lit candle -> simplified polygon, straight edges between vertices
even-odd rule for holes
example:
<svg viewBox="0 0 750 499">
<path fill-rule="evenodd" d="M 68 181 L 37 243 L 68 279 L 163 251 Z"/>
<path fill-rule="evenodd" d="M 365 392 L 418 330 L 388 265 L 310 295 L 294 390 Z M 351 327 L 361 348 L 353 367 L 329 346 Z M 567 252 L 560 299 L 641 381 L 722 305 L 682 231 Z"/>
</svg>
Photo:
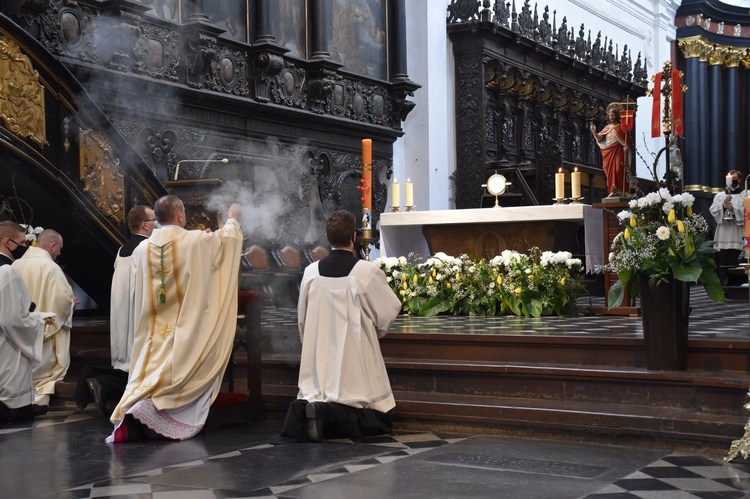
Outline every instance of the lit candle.
<svg viewBox="0 0 750 499">
<path fill-rule="evenodd" d="M 571 198 L 577 199 L 581 197 L 581 174 L 576 167 L 571 174 L 571 192 L 572 190 Z"/>
<path fill-rule="evenodd" d="M 365 208 L 371 212 L 372 210 L 372 139 L 362 139 L 362 187 L 362 207 Z"/>
<path fill-rule="evenodd" d="M 400 207 L 400 187 L 397 179 L 395 177 L 391 186 L 391 206 L 395 208 Z"/>
<path fill-rule="evenodd" d="M 405 207 L 414 207 L 414 201 L 413 184 L 410 178 L 407 178 L 405 185 Z"/>
<path fill-rule="evenodd" d="M 745 197 L 743 202 L 744 218 L 744 227 L 743 231 L 744 241 L 744 255 L 745 259 L 750 259 L 750 197 Z"/>
<path fill-rule="evenodd" d="M 558 200 L 564 199 L 564 174 L 561 167 L 559 168 L 558 173 L 555 174 L 555 199 Z"/>
<path fill-rule="evenodd" d="M 733 179 L 731 174 L 727 174 L 725 178 L 725 185 L 727 186 L 731 186 L 733 182 Z"/>
</svg>

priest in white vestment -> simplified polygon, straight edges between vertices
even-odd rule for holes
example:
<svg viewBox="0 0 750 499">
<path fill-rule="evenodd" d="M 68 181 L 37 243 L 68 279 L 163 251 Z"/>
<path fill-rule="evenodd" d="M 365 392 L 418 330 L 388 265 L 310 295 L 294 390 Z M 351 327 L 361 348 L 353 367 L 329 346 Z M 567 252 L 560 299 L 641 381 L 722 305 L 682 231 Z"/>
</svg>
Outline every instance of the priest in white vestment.
<svg viewBox="0 0 750 499">
<path fill-rule="evenodd" d="M 26 246 L 24 229 L 13 221 L 2 221 L 0 225 L 0 424 L 31 418 L 43 412 L 33 404 L 35 395 L 31 368 L 41 360 L 43 333 L 43 322 L 33 317 L 30 311 L 32 304 L 31 297 L 19 273 L 11 265 L 14 259 L 14 254 L 20 256 Z"/>
<path fill-rule="evenodd" d="M 129 210 L 126 221 L 132 237 L 119 249 L 114 264 L 114 272 L 111 285 L 110 322 L 111 368 L 102 366 L 87 365 L 82 368 L 77 385 L 75 397 L 78 408 L 83 409 L 92 401 L 101 415 L 109 419 L 113 408 L 122 397 L 127 383 L 136 324 L 135 309 L 136 268 L 133 253 L 137 246 L 147 239 L 156 227 L 156 219 L 153 209 L 144 205 L 136 205 Z"/>
<path fill-rule="evenodd" d="M 153 208 L 161 228 L 154 230 L 148 240 L 137 247 L 133 255 L 136 267 L 136 326 L 129 380 L 124 395 L 110 418 L 116 428 L 106 442 L 124 442 L 137 439 L 162 437 L 178 440 L 191 438 L 203 428 L 211 404 L 219 392 L 222 378 L 230 356 L 236 331 L 239 267 L 243 234 L 238 221 L 240 207 L 235 203 L 228 209 L 228 220 L 216 233 L 185 229 L 186 219 L 184 205 L 177 197 L 169 195 L 159 199 Z"/>
<path fill-rule="evenodd" d="M 742 174 L 737 170 L 731 170 L 729 173 L 732 179 L 732 185 L 725 190 L 716 194 L 710 207 L 709 211 L 717 225 L 714 236 L 714 249 L 718 251 L 717 260 L 718 267 L 729 266 L 738 266 L 740 254 L 743 247 L 744 215 L 744 201 L 745 193 L 742 187 Z"/>
<path fill-rule="evenodd" d="M 281 438 L 318 441 L 328 438 L 357 437 L 391 432 L 395 403 L 378 340 L 385 335 L 401 309 L 401 303 L 387 283 L 385 275 L 376 265 L 355 256 L 356 224 L 354 215 L 343 209 L 331 214 L 326 223 L 326 235 L 333 249 L 328 256 L 306 268 L 302 279 L 298 305 L 298 319 L 302 348 L 298 383 L 299 397 L 290 405 Z M 275 438 L 274 444 L 283 442 Z"/>
<path fill-rule="evenodd" d="M 45 328 L 43 345 L 42 362 L 34 369 L 33 376 L 37 393 L 35 404 L 43 406 L 48 405 L 50 396 L 55 393 L 55 385 L 65 377 L 70 364 L 70 333 L 74 308 L 77 303 L 73 290 L 61 268 L 55 261 L 61 253 L 63 246 L 63 239 L 59 233 L 48 228 L 37 237 L 36 246 L 29 247 L 21 258 L 14 261 L 13 266 L 19 272 L 25 283 L 38 310 L 54 313 L 56 317 L 54 324 Z"/>
</svg>

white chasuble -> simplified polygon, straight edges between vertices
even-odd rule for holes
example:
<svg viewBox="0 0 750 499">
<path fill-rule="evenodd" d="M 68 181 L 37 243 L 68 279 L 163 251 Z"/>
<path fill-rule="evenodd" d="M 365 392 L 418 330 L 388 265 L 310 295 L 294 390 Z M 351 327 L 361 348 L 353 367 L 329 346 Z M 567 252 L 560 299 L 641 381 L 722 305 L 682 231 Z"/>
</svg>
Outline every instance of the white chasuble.
<svg viewBox="0 0 750 499">
<path fill-rule="evenodd" d="M 368 408 L 386 412 L 394 408 L 395 404 L 378 340 L 385 335 L 401 309 L 401 303 L 387 284 L 384 273 L 375 265 L 366 261 L 358 261 L 348 276 L 335 278 L 320 276 L 317 262 L 307 267 L 302 281 L 298 309 L 299 330 L 302 342 L 298 398 L 313 402 L 333 402 L 357 408 Z"/>
<path fill-rule="evenodd" d="M 140 245 L 133 253 L 136 267 L 136 326 L 128 385 L 111 418 L 117 429 L 107 440 L 113 442 L 124 416 L 129 413 L 152 430 L 168 438 L 179 439 L 190 438 L 200 431 L 208 414 L 208 410 L 219 391 L 222 377 L 230 356 L 236 331 L 239 263 L 242 243 L 242 232 L 236 220 L 230 218 L 221 229 L 213 233 L 170 226 L 154 230 L 147 242 Z"/>
<path fill-rule="evenodd" d="M 32 367 L 41 360 L 43 333 L 43 322 L 30 316 L 29 309 L 31 297 L 19 273 L 9 265 L 0 266 L 0 401 L 10 408 L 15 409 L 32 404 L 34 400 L 34 391 L 32 379 Z"/>
<path fill-rule="evenodd" d="M 12 265 L 21 275 L 36 306 L 36 310 L 56 314 L 54 325 L 44 328 L 44 337 L 42 361 L 33 371 L 34 383 L 38 394 L 37 403 L 43 405 L 48 404 L 48 396 L 55 393 L 55 384 L 64 378 L 70 364 L 70 332 L 74 307 L 74 298 L 73 291 L 63 271 L 52 259 L 47 251 L 33 246 L 28 248 L 23 257 L 14 261 Z"/>
</svg>

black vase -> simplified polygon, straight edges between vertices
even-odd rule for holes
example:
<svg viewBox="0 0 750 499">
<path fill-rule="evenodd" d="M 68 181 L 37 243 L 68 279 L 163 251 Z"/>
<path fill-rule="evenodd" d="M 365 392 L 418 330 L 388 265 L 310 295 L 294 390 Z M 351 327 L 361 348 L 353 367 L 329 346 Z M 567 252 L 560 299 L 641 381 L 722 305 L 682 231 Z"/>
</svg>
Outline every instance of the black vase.
<svg viewBox="0 0 750 499">
<path fill-rule="evenodd" d="M 666 283 L 662 283 L 653 288 L 649 287 L 648 276 L 639 276 L 642 320 L 646 359 L 646 367 L 651 370 L 687 370 L 687 350 L 689 307 L 689 284 L 672 278 Z"/>
</svg>

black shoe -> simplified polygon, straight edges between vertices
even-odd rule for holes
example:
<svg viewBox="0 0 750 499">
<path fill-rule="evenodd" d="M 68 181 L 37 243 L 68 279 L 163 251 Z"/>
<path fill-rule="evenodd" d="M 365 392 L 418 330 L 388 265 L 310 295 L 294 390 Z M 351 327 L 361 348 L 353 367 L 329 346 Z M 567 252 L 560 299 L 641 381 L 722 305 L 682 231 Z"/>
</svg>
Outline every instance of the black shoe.
<svg viewBox="0 0 750 499">
<path fill-rule="evenodd" d="M 47 405 L 38 405 L 32 404 L 31 409 L 34 417 L 39 416 L 45 414 L 49 411 L 49 406 Z"/>
<path fill-rule="evenodd" d="M 306 422 L 306 435 L 308 440 L 314 442 L 321 442 L 325 441 L 323 430 L 325 421 L 325 417 L 324 413 L 327 408 L 325 403 L 319 402 L 308 403 L 305 409 L 307 421 Z"/>
<path fill-rule="evenodd" d="M 87 384 L 88 388 L 92 395 L 94 399 L 95 405 L 98 411 L 104 418 L 109 419 L 110 414 L 105 404 L 106 400 L 106 396 L 104 392 L 103 388 L 99 382 L 96 378 L 87 378 Z"/>
</svg>

